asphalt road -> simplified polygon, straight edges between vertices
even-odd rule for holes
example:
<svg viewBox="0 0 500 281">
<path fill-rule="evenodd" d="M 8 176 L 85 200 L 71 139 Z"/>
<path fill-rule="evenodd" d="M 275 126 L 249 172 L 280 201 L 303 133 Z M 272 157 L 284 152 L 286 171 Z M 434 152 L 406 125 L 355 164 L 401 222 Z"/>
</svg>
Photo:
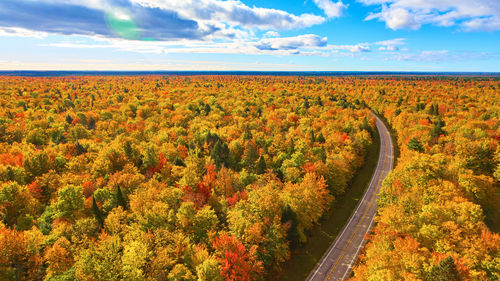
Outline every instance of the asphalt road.
<svg viewBox="0 0 500 281">
<path fill-rule="evenodd" d="M 394 156 L 392 140 L 390 134 L 385 125 L 379 118 L 375 116 L 377 129 L 380 136 L 380 151 L 377 166 L 368 187 L 354 212 L 352 214 L 341 233 L 335 240 L 318 264 L 315 269 L 311 272 L 306 280 L 311 281 L 343 280 L 348 278 L 354 264 L 365 241 L 364 237 L 371 227 L 376 213 L 378 195 L 382 181 L 387 175 L 393 167 Z"/>
</svg>

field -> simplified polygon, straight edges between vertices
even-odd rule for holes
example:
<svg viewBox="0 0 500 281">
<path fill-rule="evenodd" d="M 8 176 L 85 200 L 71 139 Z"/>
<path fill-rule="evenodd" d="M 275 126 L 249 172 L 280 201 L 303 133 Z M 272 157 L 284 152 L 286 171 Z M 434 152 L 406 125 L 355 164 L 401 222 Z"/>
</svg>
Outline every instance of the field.
<svg viewBox="0 0 500 281">
<path fill-rule="evenodd" d="M 353 207 L 352 198 L 359 195 L 366 178 L 365 158 L 376 150 L 375 121 L 370 110 L 386 118 L 396 135 L 400 154 L 396 167 L 383 183 L 375 227 L 354 271 L 353 280 L 500 280 L 499 192 L 500 170 L 500 81 L 496 78 L 436 77 L 170 76 L 148 76 L 0 77 L 0 280 L 269 280 L 295 262 L 317 236 L 318 224 L 333 215 L 324 225 L 334 235 L 350 214 L 344 210 Z M 369 156 L 367 166 L 373 166 L 373 158 Z"/>
</svg>

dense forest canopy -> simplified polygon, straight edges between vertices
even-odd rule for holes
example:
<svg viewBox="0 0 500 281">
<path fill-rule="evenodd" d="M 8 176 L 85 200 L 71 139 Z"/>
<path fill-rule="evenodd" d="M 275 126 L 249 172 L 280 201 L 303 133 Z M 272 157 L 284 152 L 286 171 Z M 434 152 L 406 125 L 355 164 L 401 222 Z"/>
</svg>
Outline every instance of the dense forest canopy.
<svg viewBox="0 0 500 281">
<path fill-rule="evenodd" d="M 373 110 L 386 118 L 396 133 L 401 154 L 398 164 L 385 180 L 380 194 L 378 215 L 375 219 L 377 223 L 359 264 L 355 269 L 355 280 L 500 280 L 500 236 L 489 229 L 499 232 L 500 224 L 499 182 L 500 178 L 500 118 L 500 80 L 484 78 L 471 79 L 449 78 L 380 79 L 371 81 L 372 85 L 366 88 L 366 81 L 353 80 L 350 96 L 365 101 Z"/>
<path fill-rule="evenodd" d="M 396 133 L 401 155 L 394 170 L 383 183 L 376 226 L 354 272 L 354 280 L 500 280 L 499 235 L 490 230 L 498 231 L 499 213 L 500 147 L 500 82 L 494 78 L 416 77 L 358 77 L 175 76 L 113 77 L 88 77 L 46 78 L 0 77 L 0 280 L 270 280 L 289 257 L 292 250 L 306 241 L 310 230 L 343 193 L 356 172 L 364 163 L 365 151 L 372 143 L 375 121 L 368 108 L 386 118 Z"/>
<path fill-rule="evenodd" d="M 0 279 L 29 280 L 265 280 L 289 258 L 291 249 L 306 241 L 307 233 L 345 190 L 349 181 L 364 161 L 365 150 L 372 142 L 375 121 L 362 101 L 350 98 L 343 83 L 333 84 L 325 79 L 289 77 L 170 77 L 132 77 L 0 78 L 0 249 Z"/>
</svg>

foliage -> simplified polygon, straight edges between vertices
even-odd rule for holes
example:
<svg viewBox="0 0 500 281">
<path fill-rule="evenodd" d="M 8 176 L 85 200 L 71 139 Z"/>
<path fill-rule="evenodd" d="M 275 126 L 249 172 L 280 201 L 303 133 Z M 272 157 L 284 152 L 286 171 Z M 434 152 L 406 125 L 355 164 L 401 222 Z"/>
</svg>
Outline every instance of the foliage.
<svg viewBox="0 0 500 281">
<path fill-rule="evenodd" d="M 500 236 L 491 230 L 498 231 L 500 201 L 498 195 L 498 179 L 495 174 L 495 168 L 500 166 L 499 158 L 494 157 L 499 150 L 500 123 L 499 116 L 500 109 L 499 80 L 490 78 L 415 78 L 384 78 L 372 81 L 370 87 L 366 82 L 357 81 L 353 87 L 360 87 L 366 90 L 353 95 L 363 100 L 374 110 L 385 117 L 396 132 L 401 155 L 394 170 L 390 173 L 384 182 L 380 193 L 378 214 L 375 219 L 376 224 L 358 264 L 354 269 L 354 280 L 500 280 L 499 259 Z M 392 90 L 386 92 L 383 98 L 373 88 L 383 86 Z"/>
<path fill-rule="evenodd" d="M 492 230 L 498 231 L 499 212 L 498 185 L 500 165 L 499 79 L 484 77 L 369 77 L 165 76 L 127 76 L 42 78 L 0 77 L 0 202 L 2 258 L 0 279 L 39 280 L 270 280 L 291 254 L 291 250 L 308 239 L 307 234 L 348 187 L 348 183 L 364 162 L 365 152 L 375 132 L 375 120 L 366 107 L 385 117 L 396 133 L 401 155 L 397 166 L 383 184 L 375 227 L 353 277 L 359 280 L 443 279 L 496 280 L 499 275 L 498 247 L 500 239 Z"/>
</svg>

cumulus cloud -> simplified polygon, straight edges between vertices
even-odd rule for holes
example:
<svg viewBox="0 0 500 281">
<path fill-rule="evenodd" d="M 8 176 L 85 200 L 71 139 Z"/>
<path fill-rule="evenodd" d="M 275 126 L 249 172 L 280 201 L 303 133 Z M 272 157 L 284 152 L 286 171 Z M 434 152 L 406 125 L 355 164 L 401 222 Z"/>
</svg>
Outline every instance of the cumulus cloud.
<svg viewBox="0 0 500 281">
<path fill-rule="evenodd" d="M 376 19 L 385 22 L 387 26 L 392 29 L 418 29 L 423 24 L 432 24 L 440 26 L 459 26 L 464 30 L 471 31 L 475 30 L 490 31 L 500 30 L 500 1 L 496 0 L 357 0 L 367 5 L 379 5 L 381 11 L 376 13 L 372 13 L 367 16 L 365 20 L 371 20 Z"/>
<path fill-rule="evenodd" d="M 393 30 L 405 28 L 406 29 L 416 29 L 420 28 L 421 24 L 417 21 L 414 15 L 410 13 L 407 9 L 401 8 L 388 8 L 383 5 L 383 9 L 381 13 L 371 14 L 365 20 L 370 20 L 376 18 L 385 21 L 386 25 Z"/>
<path fill-rule="evenodd" d="M 371 51 L 370 44 L 368 43 L 359 43 L 361 44 L 351 45 L 332 45 L 328 47 L 334 50 L 346 50 L 352 53 L 356 53 L 369 52 Z"/>
<path fill-rule="evenodd" d="M 266 32 L 264 35 L 264 37 L 278 37 L 281 35 L 277 32 L 275 31 L 271 31 L 273 30 Z"/>
<path fill-rule="evenodd" d="M 406 44 L 406 39 L 404 38 L 398 38 L 396 39 L 387 40 L 383 41 L 375 42 L 374 45 L 378 45 L 380 46 L 378 49 L 378 50 L 383 51 L 395 51 L 399 50 L 399 46 L 402 45 Z"/>
<path fill-rule="evenodd" d="M 129 0 L 135 3 L 144 6 L 151 7 L 155 7 L 168 10 L 175 10 L 182 16 L 186 18 L 195 19 L 199 22 L 210 23 L 216 21 L 223 22 L 232 25 L 238 25 L 249 28 L 271 29 L 282 30 L 307 27 L 322 23 L 326 20 L 320 16 L 308 14 L 295 15 L 281 10 L 256 7 L 249 7 L 240 1 L 234 0 L 220 1 L 222 0 L 192 0 L 188 1 L 184 0 Z"/>
<path fill-rule="evenodd" d="M 199 38 L 217 30 L 201 30 L 196 21 L 180 18 L 175 12 L 142 6 L 127 7 L 127 13 L 118 14 L 114 12 L 109 13 L 101 9 L 79 5 L 55 2 L 51 3 L 46 2 L 3 0 L 0 3 L 0 27 L 9 28 L 17 28 L 40 32 L 70 35 L 77 35 L 98 36 L 114 38 L 122 37 L 127 34 L 135 38 L 127 38 L 134 39 L 153 38 L 159 40 L 166 40 L 184 38 Z"/>
<path fill-rule="evenodd" d="M 1 0 L 0 5 L 0 28 L 14 28 L 38 32 L 72 35 L 98 36 L 108 38 L 120 38 L 142 40 L 159 40 L 163 41 L 185 39 L 198 40 L 231 39 L 252 36 L 254 27 L 261 30 L 282 30 L 303 28 L 324 22 L 325 18 L 316 15 L 308 14 L 295 15 L 281 10 L 252 7 L 246 5 L 239 1 L 231 0 L 226 1 L 218 0 L 101 0 L 42 0 L 38 1 L 22 0 Z"/>
<path fill-rule="evenodd" d="M 341 2 L 343 1 L 334 2 L 330 0 L 314 0 L 314 2 L 318 7 L 324 11 L 328 18 L 336 18 L 341 16 L 344 9 L 348 8 L 347 7 L 346 5 Z"/>
<path fill-rule="evenodd" d="M 295 50 L 302 47 L 313 47 L 311 48 L 320 47 L 325 47 L 327 44 L 327 38 L 318 36 L 313 34 L 307 34 L 294 37 L 276 38 L 267 38 L 259 40 L 255 45 L 256 48 L 260 50 Z"/>
</svg>

